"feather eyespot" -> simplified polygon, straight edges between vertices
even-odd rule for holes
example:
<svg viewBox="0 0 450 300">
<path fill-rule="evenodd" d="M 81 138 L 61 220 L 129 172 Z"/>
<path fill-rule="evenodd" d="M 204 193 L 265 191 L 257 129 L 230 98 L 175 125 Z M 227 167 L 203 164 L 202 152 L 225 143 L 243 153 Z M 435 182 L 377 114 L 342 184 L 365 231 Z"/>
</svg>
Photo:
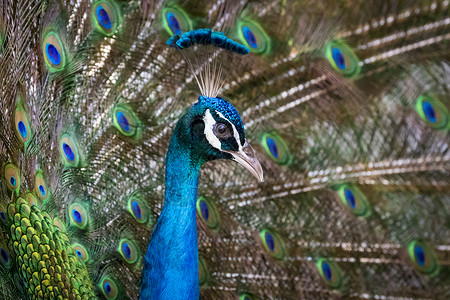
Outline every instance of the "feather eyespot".
<svg viewBox="0 0 450 300">
<path fill-rule="evenodd" d="M 61 63 L 61 56 L 55 46 L 51 44 L 46 44 L 46 53 L 48 57 L 48 58 L 52 64 L 57 65 Z"/>
<path fill-rule="evenodd" d="M 26 145 L 30 140 L 31 134 L 31 132 L 27 116 L 25 110 L 21 107 L 20 106 L 16 108 L 15 113 L 15 128 L 16 134 L 19 139 L 22 143 Z"/>
<path fill-rule="evenodd" d="M 96 7 L 96 15 L 100 25 L 106 29 L 111 29 L 112 26 L 111 21 L 108 14 L 104 8 L 100 5 Z"/>
<path fill-rule="evenodd" d="M 128 244 L 129 243 L 123 243 L 122 246 L 122 252 L 127 259 L 130 259 L 131 255 L 131 250 Z"/>
<path fill-rule="evenodd" d="M 74 141 L 68 134 L 64 134 L 60 140 L 60 151 L 63 161 L 64 162 L 66 166 L 70 166 L 74 167 L 78 166 L 80 158 L 79 159 L 78 149 L 75 142 Z"/>
<path fill-rule="evenodd" d="M 281 137 L 275 133 L 265 133 L 262 137 L 261 143 L 264 148 L 269 156 L 277 163 L 281 165 L 288 165 L 292 163 L 293 158 L 289 150 L 287 145 Z"/>
<path fill-rule="evenodd" d="M 418 265 L 423 266 L 425 263 L 425 255 L 423 247 L 421 246 L 416 245 L 414 248 L 414 256 L 415 260 Z"/>
<path fill-rule="evenodd" d="M 356 207 L 356 202 L 353 194 L 351 190 L 345 190 L 344 193 L 344 195 L 346 199 L 348 205 L 353 209 L 357 208 Z"/>
<path fill-rule="evenodd" d="M 132 204 L 132 210 L 134 215 L 137 219 L 141 219 L 142 217 L 142 213 L 138 202 L 137 201 L 133 201 Z"/>
<path fill-rule="evenodd" d="M 43 185 L 39 185 L 38 189 L 40 193 L 41 196 L 45 196 L 46 194 L 45 189 Z"/>
<path fill-rule="evenodd" d="M 106 298 L 110 300 L 114 300 L 117 299 L 119 291 L 117 286 L 115 282 L 109 277 L 106 276 L 101 279 L 99 286 L 103 294 Z"/>
<path fill-rule="evenodd" d="M 114 108 L 113 113 L 113 123 L 115 127 L 119 130 L 119 132 L 125 136 L 137 138 L 141 137 L 140 136 L 141 128 L 141 124 L 139 120 L 132 110 L 127 105 L 119 104 Z"/>
<path fill-rule="evenodd" d="M 410 243 L 408 247 L 408 251 L 410 258 L 414 265 L 417 270 L 425 274 L 430 276 L 434 276 L 438 274 L 439 270 L 439 265 L 437 260 L 436 255 L 431 246 L 427 243 L 423 241 L 419 240 L 415 240 Z"/>
<path fill-rule="evenodd" d="M 341 285 L 342 281 L 342 277 L 341 272 L 338 266 L 333 262 L 323 258 L 318 261 L 316 265 L 319 271 L 320 275 L 326 284 L 333 288 L 339 288 Z"/>
<path fill-rule="evenodd" d="M 167 23 L 172 33 L 180 35 L 182 33 L 180 25 L 176 17 L 172 12 L 168 12 L 166 15 Z"/>
<path fill-rule="evenodd" d="M 89 259 L 89 255 L 85 247 L 80 244 L 76 243 L 71 245 L 73 246 L 72 247 L 75 251 L 76 256 L 84 262 L 87 262 Z"/>
<path fill-rule="evenodd" d="M 348 209 L 354 214 L 358 216 L 362 216 L 367 217 L 370 213 L 370 205 L 364 195 L 357 187 L 349 185 L 343 185 L 338 189 L 338 194 L 341 200 Z"/>
<path fill-rule="evenodd" d="M 118 251 L 126 262 L 131 264 L 135 263 L 138 259 L 140 254 L 138 249 L 136 245 L 131 241 L 127 239 L 122 239 L 119 243 L 119 247 Z"/>
<path fill-rule="evenodd" d="M 74 154 L 72 149 L 69 144 L 63 143 L 63 150 L 65 155 L 68 160 L 73 161 L 75 158 L 75 154 Z"/>
<path fill-rule="evenodd" d="M 259 233 L 264 247 L 269 254 L 275 258 L 279 259 L 283 259 L 284 258 L 286 253 L 283 240 L 274 232 L 270 230 L 266 229 L 265 229 Z"/>
<path fill-rule="evenodd" d="M 1 244 L 0 245 L 0 262 L 3 267 L 7 269 L 9 269 L 10 268 L 12 264 L 12 260 L 11 258 L 9 249 L 5 246 Z"/>
<path fill-rule="evenodd" d="M 349 77 L 355 77 L 359 74 L 360 70 L 359 59 L 351 48 L 341 41 L 332 41 L 327 45 L 326 50 L 326 56 L 328 60 L 333 68 L 344 76 Z"/>
<path fill-rule="evenodd" d="M 23 137 L 21 138 L 26 138 L 28 134 L 27 129 L 23 121 L 19 121 L 17 127 L 18 125 L 18 130 L 20 134 Z"/>
<path fill-rule="evenodd" d="M 45 37 L 43 41 L 43 49 L 45 61 L 50 71 L 59 71 L 64 69 L 66 62 L 66 58 L 63 45 L 59 36 L 56 32 L 50 31 Z"/>
<path fill-rule="evenodd" d="M 0 248 L 0 252 L 2 260 L 7 263 L 9 259 L 8 260 L 8 256 L 6 252 L 3 248 Z"/>
<path fill-rule="evenodd" d="M 164 8 L 162 12 L 163 16 L 162 18 L 163 22 L 163 26 L 167 32 L 171 35 L 176 35 L 174 34 L 180 35 L 184 32 L 188 32 L 188 31 L 192 30 L 192 22 L 186 12 L 180 8 L 176 6 L 169 6 Z"/>
<path fill-rule="evenodd" d="M 81 229 L 85 229 L 88 222 L 88 215 L 86 210 L 81 204 L 75 203 L 71 205 L 70 204 L 69 211 L 71 223 L 72 224 Z"/>
<path fill-rule="evenodd" d="M 246 41 L 249 46 L 249 47 L 253 48 L 257 48 L 258 46 L 258 44 L 255 36 L 249 27 L 243 26 L 243 28 L 242 28 L 245 41 Z"/>
<path fill-rule="evenodd" d="M 449 117 L 448 110 L 442 102 L 437 99 L 430 96 L 422 96 L 417 99 L 416 105 L 416 110 L 423 121 L 430 127 L 435 129 L 442 130 L 448 129 L 449 125 Z"/>
<path fill-rule="evenodd" d="M 39 199 L 44 202 L 49 198 L 49 192 L 47 188 L 47 184 L 44 178 L 42 170 L 39 170 L 36 175 L 35 180 L 35 192 Z"/>
<path fill-rule="evenodd" d="M 116 115 L 117 121 L 119 125 L 123 131 L 128 132 L 130 131 L 130 126 L 128 120 L 125 116 L 123 112 L 122 111 L 118 111 Z"/>
<path fill-rule="evenodd" d="M 208 270 L 206 262 L 203 257 L 200 256 L 199 259 L 199 285 L 202 285 L 206 283 L 208 278 Z"/>
<path fill-rule="evenodd" d="M 118 26 L 121 19 L 120 10 L 114 1 L 103 0 L 105 1 L 100 1 L 96 3 L 93 7 L 92 12 L 92 17 L 97 29 L 105 35 L 109 36 L 114 34 Z"/>
<path fill-rule="evenodd" d="M 205 201 L 201 201 L 200 204 L 200 208 L 201 214 L 204 220 L 207 221 L 208 221 L 209 217 L 209 210 L 207 205 Z"/>
<path fill-rule="evenodd" d="M 243 20 L 238 22 L 238 32 L 240 40 L 251 50 L 249 51 L 259 54 L 269 54 L 271 50 L 271 40 L 260 24 L 254 21 L 248 20 Z"/>
<path fill-rule="evenodd" d="M 138 223 L 146 223 L 149 219 L 149 214 L 150 216 L 149 210 L 147 206 L 140 196 L 132 196 L 128 201 L 127 209 Z"/>
<path fill-rule="evenodd" d="M 332 56 L 333 60 L 338 68 L 342 70 L 344 70 L 346 69 L 345 58 L 342 53 L 338 48 L 332 48 Z"/>
<path fill-rule="evenodd" d="M 218 230 L 220 226 L 220 221 L 219 214 L 215 205 L 208 199 L 203 197 L 199 197 L 197 200 L 196 209 L 197 207 L 197 212 L 199 215 L 201 219 L 209 228 Z"/>
<path fill-rule="evenodd" d="M 7 183 L 7 187 L 12 191 L 17 193 L 19 190 L 20 186 L 20 182 L 19 171 L 17 167 L 10 163 L 5 165 L 4 174 Z"/>
</svg>

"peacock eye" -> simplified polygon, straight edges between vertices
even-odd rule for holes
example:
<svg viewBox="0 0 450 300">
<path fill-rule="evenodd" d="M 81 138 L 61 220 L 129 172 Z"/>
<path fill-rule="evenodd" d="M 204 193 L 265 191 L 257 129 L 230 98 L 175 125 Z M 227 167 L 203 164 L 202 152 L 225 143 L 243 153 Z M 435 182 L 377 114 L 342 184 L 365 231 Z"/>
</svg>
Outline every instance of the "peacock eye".
<svg viewBox="0 0 450 300">
<path fill-rule="evenodd" d="M 221 138 L 230 137 L 231 135 L 229 128 L 224 124 L 222 123 L 217 123 L 214 127 L 214 133 L 217 137 Z"/>
<path fill-rule="evenodd" d="M 324 258 L 320 258 L 316 265 L 319 271 L 320 275 L 326 284 L 333 288 L 337 289 L 341 286 L 342 282 L 342 278 L 341 271 L 337 264 Z"/>
</svg>

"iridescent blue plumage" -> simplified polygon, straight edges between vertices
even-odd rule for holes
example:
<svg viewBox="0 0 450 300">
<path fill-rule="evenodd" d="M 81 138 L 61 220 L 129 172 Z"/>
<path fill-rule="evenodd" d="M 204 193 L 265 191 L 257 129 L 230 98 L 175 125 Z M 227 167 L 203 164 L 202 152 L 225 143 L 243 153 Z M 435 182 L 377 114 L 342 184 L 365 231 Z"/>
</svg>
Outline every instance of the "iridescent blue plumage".
<svg viewBox="0 0 450 300">
<path fill-rule="evenodd" d="M 131 251 L 129 246 L 128 243 L 123 243 L 122 246 L 122 251 L 126 257 L 127 258 L 129 259 L 131 256 Z"/>
<path fill-rule="evenodd" d="M 75 221 L 81 223 L 82 221 L 82 217 L 80 213 L 75 209 L 73 209 L 72 212 L 73 217 Z"/>
<path fill-rule="evenodd" d="M 43 196 L 45 196 L 46 192 L 45 193 L 45 189 L 43 185 L 39 185 L 38 189 L 39 189 L 40 194 Z"/>
<path fill-rule="evenodd" d="M 209 29 L 198 29 L 183 33 L 181 36 L 177 34 L 174 35 L 167 40 L 167 45 L 177 48 L 181 49 L 185 49 L 197 44 L 210 45 L 214 46 L 239 54 L 244 55 L 249 53 L 250 49 L 239 43 L 232 40 L 233 39 L 228 38 L 221 32 L 214 32 Z"/>
<path fill-rule="evenodd" d="M 64 143 L 63 145 L 63 149 L 66 156 L 69 160 L 73 161 L 75 159 L 75 155 L 71 148 L 68 144 Z"/>
<path fill-rule="evenodd" d="M 135 216 L 139 219 L 141 218 L 142 214 L 141 215 L 141 210 L 139 204 L 135 201 L 133 201 L 132 204 L 132 210 Z"/>
<path fill-rule="evenodd" d="M 128 120 L 125 116 L 123 112 L 119 111 L 118 113 L 117 111 L 117 118 L 119 126 L 126 132 L 130 130 L 130 126 Z"/>
<path fill-rule="evenodd" d="M 267 232 L 265 233 L 266 243 L 268 247 L 271 251 L 274 251 L 275 245 L 275 243 L 273 237 L 270 233 Z"/>
<path fill-rule="evenodd" d="M 207 203 L 205 201 L 201 201 L 200 203 L 200 207 L 203 218 L 207 221 L 208 221 L 209 217 L 209 211 Z"/>
<path fill-rule="evenodd" d="M 20 135 L 24 138 L 28 137 L 27 136 L 27 129 L 23 121 L 19 121 L 18 123 L 18 127 Z"/>
<path fill-rule="evenodd" d="M 336 64 L 339 69 L 344 69 L 346 68 L 345 59 L 343 55 L 339 49 L 337 48 L 332 48 L 332 54 L 333 60 L 334 60 Z"/>
<path fill-rule="evenodd" d="M 356 206 L 355 199 L 353 194 L 350 190 L 346 189 L 344 192 L 345 196 L 346 199 L 348 204 L 353 208 L 357 207 Z"/>
<path fill-rule="evenodd" d="M 422 104 L 423 111 L 425 115 L 426 118 L 431 122 L 435 123 L 436 121 L 436 115 L 434 110 L 432 106 L 429 102 L 423 101 Z"/>
<path fill-rule="evenodd" d="M 255 48 L 259 47 L 255 36 L 251 30 L 250 28 L 244 26 L 242 30 L 243 30 L 243 34 L 245 39 L 250 47 Z"/>
<path fill-rule="evenodd" d="M 53 65 L 59 65 L 61 62 L 61 57 L 58 51 L 55 46 L 51 44 L 47 44 L 46 47 L 46 51 L 47 55 Z"/>
<path fill-rule="evenodd" d="M 425 254 L 423 248 L 420 246 L 415 246 L 414 248 L 414 252 L 416 259 L 417 263 L 421 266 L 423 266 L 425 263 Z"/>
<path fill-rule="evenodd" d="M 112 25 L 108 14 L 105 9 L 101 6 L 99 5 L 96 10 L 97 17 L 100 23 L 103 27 L 107 29 L 111 29 Z"/>
<path fill-rule="evenodd" d="M 175 16 L 172 12 L 168 12 L 170 13 L 167 13 L 167 18 L 168 24 L 171 30 L 174 34 L 180 34 L 182 33 L 179 22 L 178 21 Z"/>
<path fill-rule="evenodd" d="M 323 262 L 322 265 L 322 270 L 324 275 L 326 279 L 330 281 L 332 277 L 332 275 L 330 267 L 328 264 L 329 263 Z"/>
<path fill-rule="evenodd" d="M 267 138 L 267 145 L 272 155 L 276 158 L 278 158 L 278 149 L 274 140 L 270 138 Z"/>
</svg>

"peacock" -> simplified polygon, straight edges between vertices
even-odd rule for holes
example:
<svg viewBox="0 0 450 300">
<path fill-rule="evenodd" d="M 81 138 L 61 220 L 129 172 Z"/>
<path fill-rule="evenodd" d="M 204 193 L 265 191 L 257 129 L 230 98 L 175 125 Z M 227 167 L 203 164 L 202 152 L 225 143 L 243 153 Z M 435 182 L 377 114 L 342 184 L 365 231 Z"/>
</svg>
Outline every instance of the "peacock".
<svg viewBox="0 0 450 300">
<path fill-rule="evenodd" d="M 449 0 L 388 0 L 384 1 L 328 0 L 269 1 L 201 0 L 0 0 L 0 299 L 355 299 L 449 299 L 450 293 L 450 155 L 449 151 L 450 25 Z"/>
</svg>

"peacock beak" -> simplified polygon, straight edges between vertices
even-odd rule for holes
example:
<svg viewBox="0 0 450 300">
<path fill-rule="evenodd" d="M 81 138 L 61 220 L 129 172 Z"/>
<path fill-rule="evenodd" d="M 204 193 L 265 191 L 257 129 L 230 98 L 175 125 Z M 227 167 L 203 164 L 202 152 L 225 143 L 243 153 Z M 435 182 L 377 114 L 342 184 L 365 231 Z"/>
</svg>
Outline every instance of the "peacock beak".
<svg viewBox="0 0 450 300">
<path fill-rule="evenodd" d="M 260 182 L 264 182 L 263 171 L 260 163 L 257 159 L 255 155 L 254 149 L 245 141 L 244 146 L 238 151 L 225 151 L 232 155 L 234 160 L 243 166 L 253 174 Z"/>
</svg>

